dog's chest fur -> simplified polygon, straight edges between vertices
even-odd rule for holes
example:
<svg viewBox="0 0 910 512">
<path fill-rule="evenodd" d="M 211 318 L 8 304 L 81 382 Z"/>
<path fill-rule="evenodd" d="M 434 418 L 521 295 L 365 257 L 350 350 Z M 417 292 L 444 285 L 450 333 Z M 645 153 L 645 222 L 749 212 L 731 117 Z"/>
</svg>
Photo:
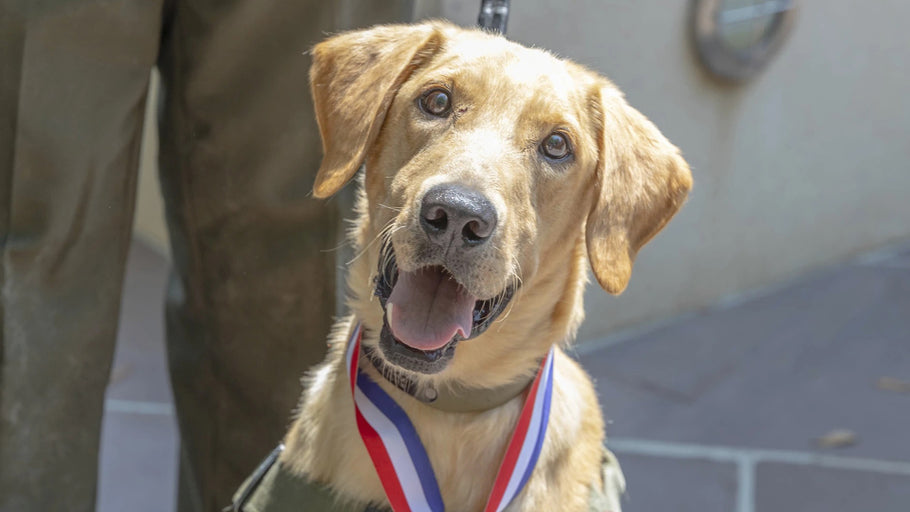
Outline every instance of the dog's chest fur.
<svg viewBox="0 0 910 512">
<path fill-rule="evenodd" d="M 343 351 L 335 347 L 326 362 L 314 372 L 302 404 L 307 416 L 297 421 L 287 437 L 287 448 L 281 459 L 295 471 L 313 480 L 330 483 L 341 495 L 358 502 L 386 503 L 385 494 L 353 420 L 354 410 L 343 362 Z M 433 466 L 447 510 L 481 511 L 485 504 L 524 400 L 524 394 L 497 408 L 481 413 L 447 413 L 430 408 L 397 390 L 369 368 L 371 375 L 402 407 L 412 420 Z M 579 442 L 597 438 L 580 430 L 599 431 L 602 427 L 599 411 L 582 411 L 578 400 L 566 395 L 593 394 L 591 383 L 574 362 L 559 352 L 554 371 L 554 393 L 550 424 L 538 464 L 549 471 L 536 472 L 508 510 L 556 510 L 567 504 L 564 500 L 579 500 L 579 507 L 583 507 L 591 485 L 590 475 L 597 473 L 599 449 L 596 445 L 587 450 L 577 450 Z M 567 483 L 575 481 L 574 492 L 567 494 L 557 491 Z"/>
</svg>

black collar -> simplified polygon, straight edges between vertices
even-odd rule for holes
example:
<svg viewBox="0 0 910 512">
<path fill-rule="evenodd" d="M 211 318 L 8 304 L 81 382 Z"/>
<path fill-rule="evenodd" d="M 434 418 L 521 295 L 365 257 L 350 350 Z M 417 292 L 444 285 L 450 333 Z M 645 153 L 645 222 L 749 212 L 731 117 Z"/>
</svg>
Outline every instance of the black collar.
<svg viewBox="0 0 910 512">
<path fill-rule="evenodd" d="M 420 386 L 406 374 L 391 366 L 375 353 L 372 347 L 361 345 L 361 351 L 380 375 L 396 387 L 424 404 L 442 411 L 462 413 L 475 412 L 483 412 L 500 406 L 508 402 L 522 393 L 534 379 L 534 374 L 529 377 L 494 388 L 474 388 L 457 384 L 449 385 L 439 388 Z"/>
</svg>

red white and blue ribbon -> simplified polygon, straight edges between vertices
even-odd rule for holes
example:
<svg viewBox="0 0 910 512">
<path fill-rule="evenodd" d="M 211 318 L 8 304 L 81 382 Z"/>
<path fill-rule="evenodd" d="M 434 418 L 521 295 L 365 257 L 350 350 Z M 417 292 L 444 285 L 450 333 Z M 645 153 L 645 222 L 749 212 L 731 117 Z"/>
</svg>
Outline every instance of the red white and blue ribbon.
<svg viewBox="0 0 910 512">
<path fill-rule="evenodd" d="M 394 512 L 444 512 L 444 506 L 431 464 L 417 433 L 405 412 L 386 392 L 358 367 L 362 326 L 358 323 L 351 334 L 346 353 L 346 364 L 354 401 L 357 426 Z M 546 434 L 552 393 L 554 350 L 550 349 L 529 389 L 527 398 L 500 467 L 484 512 L 501 512 L 522 489 L 533 471 Z"/>
</svg>

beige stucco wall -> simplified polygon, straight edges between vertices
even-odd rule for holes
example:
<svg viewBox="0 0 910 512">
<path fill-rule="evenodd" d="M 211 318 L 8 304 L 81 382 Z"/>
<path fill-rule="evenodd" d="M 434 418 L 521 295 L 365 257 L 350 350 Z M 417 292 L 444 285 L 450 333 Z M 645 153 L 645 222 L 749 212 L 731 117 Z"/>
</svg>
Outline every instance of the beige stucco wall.
<svg viewBox="0 0 910 512">
<path fill-rule="evenodd" d="M 848 0 L 804 0 L 793 33 L 779 56 L 759 79 L 741 86 L 723 85 L 704 73 L 687 43 L 685 1 L 637 0 L 552 2 L 523 0 L 514 2 L 508 35 L 518 41 L 546 48 L 605 73 L 625 91 L 630 102 L 651 118 L 682 151 L 694 170 L 696 187 L 687 206 L 639 256 L 630 286 L 622 296 L 614 299 L 592 285 L 587 296 L 588 319 L 580 334 L 583 341 L 599 338 L 613 331 L 709 306 L 722 298 L 776 282 L 910 235 L 910 32 L 906 28 L 910 3 L 894 0 L 857 4 Z M 466 26 L 475 23 L 478 1 L 448 0 L 418 2 L 418 16 L 444 16 Z M 143 179 L 137 220 L 139 234 L 158 241 L 162 232 L 148 186 L 153 180 Z"/>
</svg>

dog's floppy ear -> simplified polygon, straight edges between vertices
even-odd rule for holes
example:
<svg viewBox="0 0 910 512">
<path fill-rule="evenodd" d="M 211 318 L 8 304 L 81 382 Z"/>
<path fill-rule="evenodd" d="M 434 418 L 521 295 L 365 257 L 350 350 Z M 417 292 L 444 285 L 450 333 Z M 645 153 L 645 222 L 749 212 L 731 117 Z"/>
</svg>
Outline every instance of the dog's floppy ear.
<svg viewBox="0 0 910 512">
<path fill-rule="evenodd" d="M 369 147 L 377 136 L 389 107 L 400 85 L 406 81 L 414 70 L 430 59 L 441 44 L 442 36 L 434 25 L 388 25 L 337 35 L 317 45 L 313 50 L 313 63 L 309 74 L 316 115 L 323 144 L 324 156 L 314 184 L 314 196 L 324 198 L 333 194 L 352 178 L 363 161 Z"/>
<path fill-rule="evenodd" d="M 645 116 L 628 105 L 620 92 L 611 86 L 599 87 L 592 103 L 596 121 L 600 128 L 596 194 L 586 223 L 586 242 L 589 259 L 599 284 L 611 294 L 619 294 L 627 287 L 634 260 L 639 249 L 661 230 L 683 204 L 692 185 L 692 177 L 688 166 L 675 146 L 669 142 Z"/>
</svg>

